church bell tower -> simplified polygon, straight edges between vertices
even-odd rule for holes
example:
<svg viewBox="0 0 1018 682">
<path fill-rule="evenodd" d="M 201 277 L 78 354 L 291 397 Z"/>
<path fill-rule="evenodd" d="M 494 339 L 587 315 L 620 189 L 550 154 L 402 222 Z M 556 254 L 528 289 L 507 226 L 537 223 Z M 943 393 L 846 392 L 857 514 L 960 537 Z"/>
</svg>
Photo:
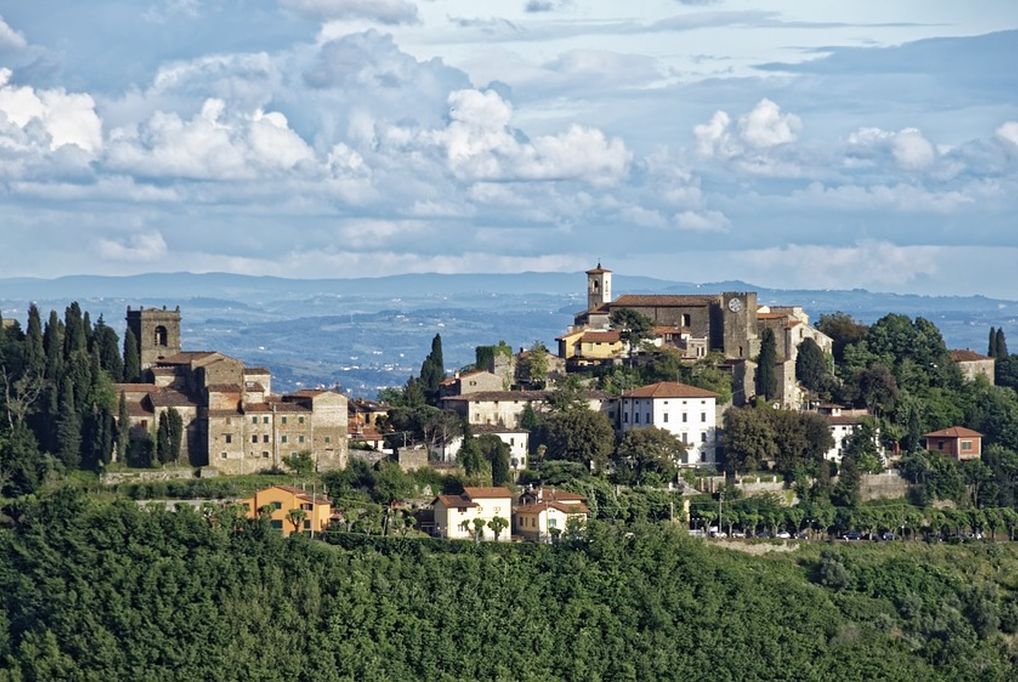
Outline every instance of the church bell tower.
<svg viewBox="0 0 1018 682">
<path fill-rule="evenodd" d="M 604 304 L 612 301 L 612 271 L 602 268 L 600 261 L 595 268 L 586 272 L 587 278 L 588 310 L 592 310 Z"/>
</svg>

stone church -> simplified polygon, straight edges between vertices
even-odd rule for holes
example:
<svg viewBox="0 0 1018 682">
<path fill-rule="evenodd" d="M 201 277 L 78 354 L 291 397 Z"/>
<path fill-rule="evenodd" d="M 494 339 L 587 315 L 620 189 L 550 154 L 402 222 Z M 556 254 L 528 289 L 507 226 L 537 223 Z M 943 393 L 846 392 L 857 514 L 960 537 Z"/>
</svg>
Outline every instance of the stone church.
<svg viewBox="0 0 1018 682">
<path fill-rule="evenodd" d="M 125 396 L 133 432 L 154 434 L 161 415 L 172 408 L 180 414 L 186 427 L 181 459 L 196 466 L 210 466 L 228 474 L 243 474 L 281 467 L 286 456 L 301 452 L 310 452 L 319 470 L 344 468 L 347 460 L 348 399 L 337 391 L 307 390 L 281 396 L 272 392 L 272 376 L 268 369 L 246 367 L 242 361 L 214 351 L 183 351 L 181 347 L 181 314 L 179 309 L 127 308 L 127 323 L 138 342 L 144 383 L 116 385 L 116 392 Z"/>
<path fill-rule="evenodd" d="M 692 361 L 717 352 L 724 358 L 724 366 L 732 373 L 736 405 L 753 398 L 757 357 L 763 330 L 768 327 L 774 332 L 779 360 L 777 369 L 780 401 L 789 407 L 800 407 L 802 395 L 795 378 L 795 362 L 800 344 L 810 337 L 827 353 L 831 352 L 832 340 L 811 325 L 808 317 L 801 307 L 759 305 L 757 292 L 727 292 L 691 295 L 624 295 L 612 298 L 612 272 L 599 264 L 587 273 L 587 309 L 577 314 L 569 331 L 559 339 L 559 355 L 575 365 L 583 366 L 582 358 L 575 355 L 579 350 L 590 347 L 585 340 L 611 330 L 611 312 L 621 309 L 632 309 L 651 319 L 654 324 L 653 344 L 676 348 Z M 624 352 L 620 345 L 616 357 Z"/>
</svg>

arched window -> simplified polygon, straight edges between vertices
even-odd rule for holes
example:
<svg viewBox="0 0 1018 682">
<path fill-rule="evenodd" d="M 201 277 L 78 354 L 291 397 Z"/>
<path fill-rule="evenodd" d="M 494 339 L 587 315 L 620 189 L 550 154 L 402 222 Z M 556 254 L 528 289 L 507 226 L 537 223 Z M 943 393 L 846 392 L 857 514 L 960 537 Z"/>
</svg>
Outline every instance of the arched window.
<svg viewBox="0 0 1018 682">
<path fill-rule="evenodd" d="M 154 342 L 157 347 L 166 347 L 168 344 L 168 333 L 166 327 L 162 326 L 157 326 L 154 331 Z"/>
</svg>

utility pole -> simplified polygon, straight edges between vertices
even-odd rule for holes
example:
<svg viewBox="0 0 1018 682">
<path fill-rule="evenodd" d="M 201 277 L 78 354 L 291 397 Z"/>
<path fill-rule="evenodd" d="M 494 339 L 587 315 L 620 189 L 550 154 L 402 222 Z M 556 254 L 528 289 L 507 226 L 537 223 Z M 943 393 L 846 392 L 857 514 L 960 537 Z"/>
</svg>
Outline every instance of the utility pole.
<svg viewBox="0 0 1018 682">
<path fill-rule="evenodd" d="M 719 493 L 719 503 L 718 526 L 718 536 L 721 532 L 722 522 L 722 512 L 724 491 L 722 489 Z"/>
</svg>

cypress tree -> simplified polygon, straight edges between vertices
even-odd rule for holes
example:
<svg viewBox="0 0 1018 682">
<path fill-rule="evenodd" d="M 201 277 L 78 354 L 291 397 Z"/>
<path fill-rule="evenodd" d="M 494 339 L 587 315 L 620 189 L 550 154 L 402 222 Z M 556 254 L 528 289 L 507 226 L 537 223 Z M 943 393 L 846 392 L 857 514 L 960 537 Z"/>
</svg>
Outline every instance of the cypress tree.
<svg viewBox="0 0 1018 682">
<path fill-rule="evenodd" d="M 124 462 L 126 456 L 130 434 L 130 423 L 129 414 L 126 401 L 126 394 L 122 390 L 119 399 L 117 422 L 116 447 L 116 459 L 120 462 Z"/>
<path fill-rule="evenodd" d="M 55 310 L 52 310 L 44 331 L 43 339 L 46 358 L 46 378 L 58 385 L 61 384 L 63 369 L 64 325 L 60 320 Z"/>
<path fill-rule="evenodd" d="M 137 382 L 140 378 L 141 374 L 140 359 L 140 348 L 137 339 L 132 330 L 128 329 L 125 334 L 124 341 L 124 363 L 123 378 L 124 382 L 129 383 Z"/>
<path fill-rule="evenodd" d="M 425 393 L 430 401 L 437 400 L 439 385 L 445 377 L 444 362 L 441 337 L 439 333 L 432 339 L 431 351 L 422 364 L 420 377 Z"/>
<path fill-rule="evenodd" d="M 64 378 L 61 391 L 59 405 L 59 411 L 56 423 L 57 455 L 67 468 L 76 468 L 80 463 L 81 439 L 81 420 L 78 412 L 75 408 L 75 401 L 74 388 L 70 378 Z"/>
<path fill-rule="evenodd" d="M 997 358 L 997 348 L 996 331 L 995 327 L 991 326 L 989 332 L 988 347 L 987 356 L 993 358 Z"/>
<path fill-rule="evenodd" d="M 996 351 L 995 359 L 1000 360 L 1006 359 L 1009 355 L 1005 336 L 1004 332 L 1002 328 L 998 328 L 996 331 L 995 351 Z"/>
<path fill-rule="evenodd" d="M 77 302 L 74 302 L 65 309 L 64 326 L 64 358 L 68 358 L 75 352 L 87 349 L 87 340 L 81 308 Z"/>
<path fill-rule="evenodd" d="M 777 394 L 777 379 L 775 371 L 775 367 L 777 360 L 776 343 L 773 331 L 769 328 L 764 328 L 761 337 L 761 346 L 757 361 L 756 386 L 756 394 L 769 400 Z"/>
<path fill-rule="evenodd" d="M 176 409 L 171 408 L 167 411 L 168 419 L 170 454 L 171 460 L 179 463 L 181 454 L 184 428 L 182 417 Z"/>
<path fill-rule="evenodd" d="M 155 444 L 157 461 L 164 464 L 172 461 L 171 448 L 171 442 L 169 424 L 169 420 L 166 412 L 163 412 L 159 418 Z"/>
<path fill-rule="evenodd" d="M 84 335 L 85 345 L 87 349 L 91 349 L 94 331 L 91 320 L 89 311 L 85 310 L 83 314 L 82 323 L 82 327 Z"/>
<path fill-rule="evenodd" d="M 46 354 L 43 339 L 42 325 L 38 307 L 34 303 L 29 308 L 28 325 L 25 342 L 25 361 L 26 373 L 35 376 L 43 376 L 46 368 Z"/>
<path fill-rule="evenodd" d="M 119 346 L 119 337 L 115 331 L 105 323 L 101 315 L 93 332 L 93 346 L 98 348 L 101 367 L 116 381 L 122 380 L 124 368 Z"/>
<path fill-rule="evenodd" d="M 800 344 L 796 361 L 796 376 L 805 388 L 816 393 L 826 388 L 828 375 L 828 364 L 827 359 L 823 351 L 814 340 L 808 338 Z"/>
</svg>

